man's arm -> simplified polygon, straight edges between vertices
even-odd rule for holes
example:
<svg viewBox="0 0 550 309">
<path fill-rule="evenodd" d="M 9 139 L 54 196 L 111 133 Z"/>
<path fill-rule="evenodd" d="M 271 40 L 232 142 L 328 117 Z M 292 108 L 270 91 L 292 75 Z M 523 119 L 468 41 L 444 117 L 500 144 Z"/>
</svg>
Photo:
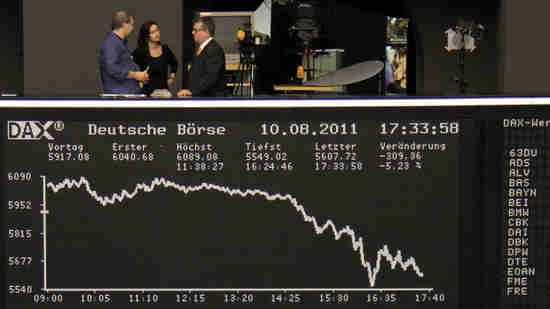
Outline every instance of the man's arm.
<svg viewBox="0 0 550 309">
<path fill-rule="evenodd" d="M 118 80 L 130 79 L 134 79 L 140 81 L 148 81 L 148 74 L 145 72 L 135 72 L 131 71 L 120 64 L 119 58 L 120 53 L 116 46 L 112 44 L 107 44 L 103 46 L 103 54 L 105 62 L 105 69 L 107 74 Z"/>
<path fill-rule="evenodd" d="M 118 80 L 122 80 L 127 79 L 129 74 L 129 70 L 128 70 L 121 65 L 119 61 L 119 51 L 117 47 L 113 44 L 107 44 L 109 43 L 103 45 L 103 54 L 105 65 L 105 70 L 108 75 Z"/>
</svg>

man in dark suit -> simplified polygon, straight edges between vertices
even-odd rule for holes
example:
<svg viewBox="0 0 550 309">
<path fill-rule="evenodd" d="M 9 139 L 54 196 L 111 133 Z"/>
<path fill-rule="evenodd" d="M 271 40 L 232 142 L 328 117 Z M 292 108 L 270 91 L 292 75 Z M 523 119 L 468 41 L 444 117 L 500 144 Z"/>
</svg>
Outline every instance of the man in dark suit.
<svg viewBox="0 0 550 309">
<path fill-rule="evenodd" d="M 192 61 L 188 76 L 185 81 L 186 87 L 178 92 L 178 97 L 204 96 L 208 97 L 219 96 L 224 96 L 226 87 L 225 82 L 225 56 L 223 48 L 213 39 L 215 32 L 215 25 L 211 17 L 200 17 L 194 21 L 192 33 L 196 47 L 196 51 Z"/>
</svg>

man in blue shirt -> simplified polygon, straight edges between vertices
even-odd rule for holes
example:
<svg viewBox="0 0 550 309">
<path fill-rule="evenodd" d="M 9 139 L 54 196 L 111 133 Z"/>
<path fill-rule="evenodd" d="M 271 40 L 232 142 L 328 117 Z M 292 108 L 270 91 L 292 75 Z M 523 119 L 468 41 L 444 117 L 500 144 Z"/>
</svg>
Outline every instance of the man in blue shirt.
<svg viewBox="0 0 550 309">
<path fill-rule="evenodd" d="M 112 31 L 105 38 L 101 44 L 99 61 L 102 83 L 103 81 L 103 91 L 107 94 L 140 94 L 141 90 L 138 82 L 142 82 L 146 83 L 149 79 L 148 72 L 139 72 L 139 68 L 133 60 L 131 51 L 127 48 L 127 38 L 132 32 L 134 28 L 134 20 L 133 16 L 128 16 L 127 12 L 123 11 L 119 11 L 114 13 L 112 21 Z"/>
</svg>

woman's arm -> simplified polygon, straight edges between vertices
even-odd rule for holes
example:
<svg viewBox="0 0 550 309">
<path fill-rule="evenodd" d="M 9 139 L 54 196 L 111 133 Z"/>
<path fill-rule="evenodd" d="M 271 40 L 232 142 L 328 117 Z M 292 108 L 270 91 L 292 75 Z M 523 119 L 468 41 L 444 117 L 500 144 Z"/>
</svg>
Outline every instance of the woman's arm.
<svg viewBox="0 0 550 309">
<path fill-rule="evenodd" d="M 170 67 L 168 78 L 168 86 L 172 85 L 175 79 L 178 68 L 178 62 L 175 56 L 171 50 L 167 45 L 163 45 L 165 46 L 165 52 L 167 63 Z"/>
</svg>

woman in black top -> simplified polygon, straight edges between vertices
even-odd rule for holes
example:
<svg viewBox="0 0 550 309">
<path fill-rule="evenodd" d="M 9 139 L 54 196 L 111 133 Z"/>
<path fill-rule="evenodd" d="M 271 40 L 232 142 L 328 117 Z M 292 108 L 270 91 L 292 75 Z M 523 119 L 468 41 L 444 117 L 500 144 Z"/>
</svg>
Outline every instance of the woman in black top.
<svg viewBox="0 0 550 309">
<path fill-rule="evenodd" d="M 148 21 L 141 26 L 138 39 L 138 46 L 133 53 L 134 62 L 139 66 L 142 71 L 147 69 L 150 78 L 149 82 L 143 85 L 143 93 L 149 95 L 156 89 L 167 89 L 173 84 L 178 68 L 178 61 L 168 46 L 160 42 L 160 26 L 154 21 Z"/>
</svg>

